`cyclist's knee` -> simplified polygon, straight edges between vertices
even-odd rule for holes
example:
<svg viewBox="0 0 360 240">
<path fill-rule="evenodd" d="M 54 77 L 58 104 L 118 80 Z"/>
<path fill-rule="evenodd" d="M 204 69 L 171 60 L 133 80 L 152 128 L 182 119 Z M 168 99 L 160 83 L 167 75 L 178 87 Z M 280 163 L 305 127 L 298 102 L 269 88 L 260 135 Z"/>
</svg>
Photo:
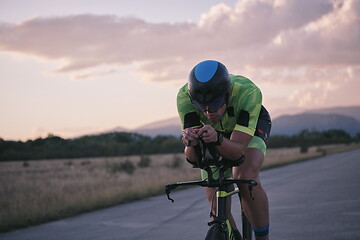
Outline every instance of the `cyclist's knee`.
<svg viewBox="0 0 360 240">
<path fill-rule="evenodd" d="M 254 180 L 258 179 L 259 175 L 259 171 L 260 169 L 256 166 L 254 166 L 250 164 L 248 164 L 248 165 L 241 168 L 235 169 L 234 169 L 233 173 L 233 177 L 236 179 L 254 179 Z"/>
<path fill-rule="evenodd" d="M 246 159 L 244 163 L 238 167 L 234 168 L 233 173 L 233 177 L 236 179 L 257 179 L 259 175 L 260 168 L 264 160 L 264 156 L 262 152 L 258 149 L 250 149 L 250 147 L 247 151 L 246 155 Z"/>
</svg>

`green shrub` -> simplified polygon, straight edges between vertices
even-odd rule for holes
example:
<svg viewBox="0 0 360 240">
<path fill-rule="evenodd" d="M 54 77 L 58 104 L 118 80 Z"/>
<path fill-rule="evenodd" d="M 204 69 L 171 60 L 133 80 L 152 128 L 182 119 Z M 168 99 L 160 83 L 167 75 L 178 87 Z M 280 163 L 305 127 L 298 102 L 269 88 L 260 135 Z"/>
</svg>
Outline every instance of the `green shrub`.
<svg viewBox="0 0 360 240">
<path fill-rule="evenodd" d="M 147 155 L 141 155 L 140 160 L 138 164 L 138 167 L 142 168 L 146 168 L 150 166 L 151 162 L 151 158 Z"/>
<path fill-rule="evenodd" d="M 107 164 L 107 168 L 114 174 L 120 172 L 124 172 L 130 175 L 132 175 L 134 172 L 136 168 L 134 164 L 131 161 L 127 160 L 126 161 L 118 163 L 115 163 Z"/>
<path fill-rule="evenodd" d="M 67 161 L 63 163 L 65 164 L 63 165 L 71 167 L 73 164 L 73 162 L 71 161 Z"/>
<path fill-rule="evenodd" d="M 87 165 L 91 164 L 91 161 L 83 161 L 79 164 L 83 165 Z"/>
<path fill-rule="evenodd" d="M 327 153 L 326 149 L 324 149 L 320 147 L 316 149 L 316 153 L 317 152 L 322 154 L 322 156 L 325 156 Z"/>
<path fill-rule="evenodd" d="M 170 167 L 175 169 L 176 168 L 180 168 L 182 164 L 183 161 L 184 160 L 179 157 L 180 156 L 174 155 L 172 163 L 170 166 Z"/>
<path fill-rule="evenodd" d="M 300 153 L 307 153 L 308 152 L 308 148 L 309 148 L 308 144 L 304 143 L 303 143 L 301 144 L 300 145 Z"/>
</svg>

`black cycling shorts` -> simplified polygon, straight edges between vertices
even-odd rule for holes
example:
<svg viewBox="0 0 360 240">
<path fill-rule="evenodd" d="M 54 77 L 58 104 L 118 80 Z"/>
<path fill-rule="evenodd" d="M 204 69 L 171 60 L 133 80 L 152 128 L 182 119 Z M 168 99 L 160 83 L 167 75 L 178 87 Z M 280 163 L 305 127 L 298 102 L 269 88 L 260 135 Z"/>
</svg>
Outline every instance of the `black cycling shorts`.
<svg viewBox="0 0 360 240">
<path fill-rule="evenodd" d="M 271 129 L 272 124 L 270 116 L 268 112 L 264 106 L 262 106 L 259 116 L 257 124 L 255 133 L 254 135 L 259 137 L 264 140 L 265 143 L 267 143 L 267 141 L 270 135 Z"/>
</svg>

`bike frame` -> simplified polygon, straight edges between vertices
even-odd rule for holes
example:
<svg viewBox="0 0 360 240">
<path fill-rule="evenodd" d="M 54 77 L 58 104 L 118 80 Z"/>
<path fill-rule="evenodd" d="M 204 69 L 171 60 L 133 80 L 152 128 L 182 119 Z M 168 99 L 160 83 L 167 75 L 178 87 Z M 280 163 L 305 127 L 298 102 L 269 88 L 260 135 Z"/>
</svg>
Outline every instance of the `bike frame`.
<svg viewBox="0 0 360 240">
<path fill-rule="evenodd" d="M 232 184 L 247 184 L 252 197 L 252 191 L 253 187 L 257 185 L 256 180 L 238 180 L 226 179 L 219 183 L 213 183 L 209 184 L 208 181 L 194 181 L 182 182 L 166 185 L 166 192 L 167 196 L 170 201 L 175 202 L 170 196 L 171 191 L 179 187 L 191 186 L 212 187 L 218 188 L 216 193 L 217 199 L 217 214 L 214 220 L 214 224 L 220 224 L 222 228 L 225 232 L 228 240 L 232 239 L 232 229 L 226 215 L 226 209 L 227 207 L 226 198 L 235 194 L 239 194 L 239 190 L 237 187 L 235 190 L 228 192 L 226 187 Z M 252 233 L 245 230 L 248 226 L 245 227 L 244 224 L 250 224 L 246 221 L 243 220 L 247 218 L 244 214 L 243 209 L 242 211 L 243 239 L 246 240 L 250 240 Z"/>
<path fill-rule="evenodd" d="M 217 166 L 219 173 L 219 179 L 213 179 L 212 175 L 212 171 L 210 167 L 210 161 L 207 159 L 205 159 L 205 148 L 203 148 L 203 152 L 201 155 L 201 162 L 199 162 L 198 166 L 206 171 L 208 175 L 208 179 L 201 181 L 193 181 L 181 182 L 170 184 L 166 186 L 166 193 L 169 200 L 174 201 L 170 196 L 171 191 L 177 188 L 177 187 L 194 186 L 217 188 L 216 194 L 217 200 L 217 214 L 214 218 L 214 221 L 208 225 L 216 224 L 220 225 L 222 230 L 225 232 L 227 240 L 232 240 L 233 238 L 232 227 L 231 229 L 230 223 L 226 215 L 226 211 L 227 205 L 226 198 L 235 194 L 240 193 L 238 188 L 232 191 L 227 192 L 227 187 L 234 184 L 238 186 L 242 184 L 247 185 L 251 197 L 254 199 L 252 192 L 253 187 L 257 185 L 257 182 L 254 180 L 246 180 L 228 179 L 224 177 L 224 173 L 227 169 L 224 165 L 224 163 L 216 159 L 215 163 L 212 160 L 211 165 L 213 163 Z M 252 235 L 252 231 L 249 231 L 249 223 L 247 220 L 242 208 L 241 209 L 243 232 L 243 240 L 251 240 Z M 238 161 L 234 161 L 233 166 L 241 164 L 245 160 L 241 157 Z"/>
</svg>

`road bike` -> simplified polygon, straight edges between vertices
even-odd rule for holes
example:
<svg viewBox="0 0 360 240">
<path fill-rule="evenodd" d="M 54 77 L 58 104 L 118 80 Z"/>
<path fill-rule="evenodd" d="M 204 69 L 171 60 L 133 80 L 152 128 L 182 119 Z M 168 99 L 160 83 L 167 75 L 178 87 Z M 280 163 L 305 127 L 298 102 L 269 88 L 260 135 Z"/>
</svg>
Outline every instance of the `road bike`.
<svg viewBox="0 0 360 240">
<path fill-rule="evenodd" d="M 241 165 L 245 161 L 245 157 L 243 156 L 237 160 L 232 161 L 221 158 L 217 153 L 213 144 L 205 144 L 203 141 L 202 144 L 196 146 L 195 149 L 198 157 L 198 161 L 193 167 L 204 169 L 207 173 L 207 179 L 202 181 L 194 181 L 180 182 L 172 184 L 168 184 L 165 189 L 168 199 L 173 202 L 175 201 L 170 196 L 171 191 L 178 187 L 191 186 L 211 187 L 216 188 L 217 206 L 217 213 L 215 216 L 211 211 L 210 215 L 214 220 L 208 223 L 210 227 L 206 235 L 205 240 L 236 240 L 229 220 L 226 213 L 226 209 L 228 208 L 226 198 L 238 193 L 241 203 L 241 199 L 239 191 L 239 186 L 245 185 L 248 188 L 251 198 L 254 199 L 252 192 L 253 188 L 258 184 L 255 180 L 241 180 L 226 178 L 224 173 L 230 168 Z M 253 236 L 251 225 L 245 215 L 243 208 L 241 206 L 242 232 L 242 240 L 251 240 Z M 229 187 L 235 184 L 238 186 L 235 190 L 231 190 Z M 218 177 L 213 176 L 216 171 L 218 173 Z"/>
</svg>

